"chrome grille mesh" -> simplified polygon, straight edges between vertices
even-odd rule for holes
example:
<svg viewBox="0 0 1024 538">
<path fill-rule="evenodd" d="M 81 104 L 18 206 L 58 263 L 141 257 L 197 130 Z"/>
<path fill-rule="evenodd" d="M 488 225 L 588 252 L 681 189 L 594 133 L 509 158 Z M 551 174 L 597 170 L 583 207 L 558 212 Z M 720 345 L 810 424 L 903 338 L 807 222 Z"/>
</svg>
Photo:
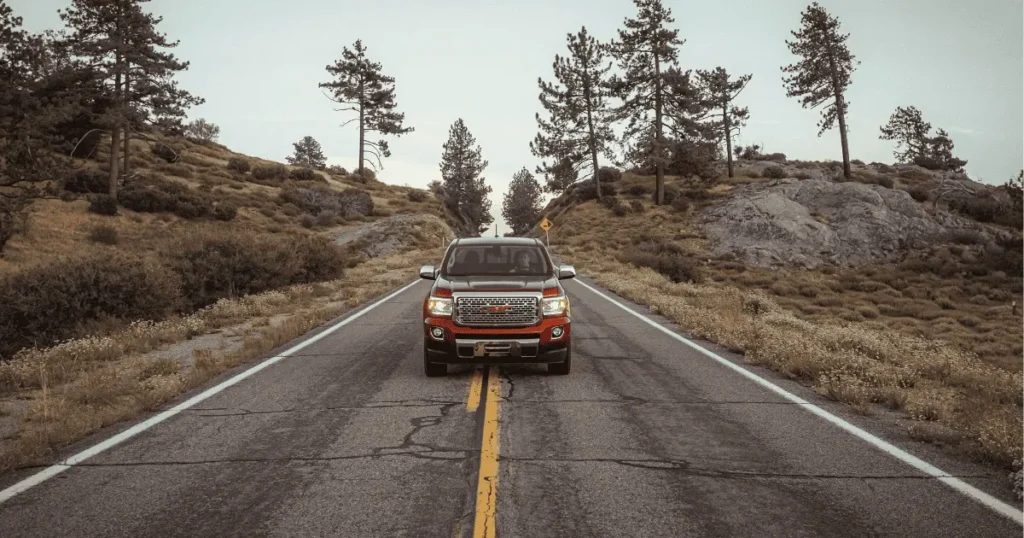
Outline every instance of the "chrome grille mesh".
<svg viewBox="0 0 1024 538">
<path fill-rule="evenodd" d="M 534 297 L 458 297 L 456 305 L 456 322 L 463 325 L 499 326 L 504 325 L 532 325 L 538 321 L 538 299 Z"/>
</svg>

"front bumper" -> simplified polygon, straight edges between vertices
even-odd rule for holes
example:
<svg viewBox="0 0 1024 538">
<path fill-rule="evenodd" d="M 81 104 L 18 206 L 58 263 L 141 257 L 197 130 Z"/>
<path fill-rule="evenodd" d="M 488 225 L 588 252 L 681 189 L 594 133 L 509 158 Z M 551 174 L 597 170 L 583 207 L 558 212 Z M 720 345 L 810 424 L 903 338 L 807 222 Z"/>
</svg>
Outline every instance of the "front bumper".
<svg viewBox="0 0 1024 538">
<path fill-rule="evenodd" d="M 494 329 L 458 326 L 446 318 L 431 318 L 427 317 L 424 326 L 424 343 L 427 359 L 431 362 L 452 364 L 479 363 L 494 364 L 517 363 L 556 363 L 565 361 L 570 344 L 571 326 L 567 317 L 545 319 L 539 325 L 517 329 Z M 436 327 L 444 328 L 444 337 L 440 340 L 431 335 L 431 330 Z M 560 337 L 554 338 L 551 331 L 558 326 L 562 332 Z"/>
</svg>

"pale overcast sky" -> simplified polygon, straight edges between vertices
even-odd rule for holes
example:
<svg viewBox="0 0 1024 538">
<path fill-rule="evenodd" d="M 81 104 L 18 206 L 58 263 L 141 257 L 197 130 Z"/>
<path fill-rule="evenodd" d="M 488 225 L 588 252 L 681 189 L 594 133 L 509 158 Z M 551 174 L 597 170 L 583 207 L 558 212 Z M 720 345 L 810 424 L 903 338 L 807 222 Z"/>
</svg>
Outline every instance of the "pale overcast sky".
<svg viewBox="0 0 1024 538">
<path fill-rule="evenodd" d="M 385 73 L 397 79 L 397 101 L 414 133 L 390 141 L 393 153 L 380 176 L 384 182 L 422 187 L 439 178 L 438 161 L 451 123 L 461 116 L 477 139 L 490 165 L 484 174 L 492 188 L 493 213 L 499 222 L 502 196 L 512 175 L 525 165 L 532 171 L 537 163 L 527 145 L 536 134 L 537 76 L 550 79 L 554 54 L 565 54 L 565 36 L 585 25 L 598 39 L 609 40 L 635 8 L 630 0 L 413 1 L 265 0 L 155 0 L 146 7 L 165 17 L 160 29 L 182 43 L 175 53 L 192 64 L 179 78 L 182 86 L 206 98 L 206 104 L 191 111 L 190 117 L 204 117 L 221 126 L 221 142 L 238 152 L 282 161 L 299 138 L 308 134 L 320 141 L 332 164 L 355 167 L 356 129 L 338 127 L 345 119 L 320 92 L 316 84 L 328 78 L 324 68 L 357 39 L 363 39 L 371 58 L 381 63 Z M 1024 54 L 1022 50 L 1022 2 L 1018 0 L 821 0 L 822 4 L 839 19 L 860 64 L 849 89 L 851 154 L 865 161 L 892 162 L 891 144 L 878 139 L 878 128 L 897 106 L 915 105 L 934 126 L 948 129 L 972 177 L 999 184 L 1021 169 L 1024 158 Z M 738 101 L 750 107 L 752 120 L 741 136 L 740 143 L 762 143 L 767 150 L 802 159 L 841 159 L 838 130 L 816 137 L 819 115 L 785 96 L 779 67 L 794 61 L 785 44 L 809 0 L 721 0 L 714 2 L 667 0 L 685 43 L 679 54 L 683 68 L 706 69 L 721 65 L 733 73 L 753 73 L 753 79 Z M 66 0 L 9 0 L 30 31 L 61 26 L 56 10 L 70 3 Z"/>
</svg>

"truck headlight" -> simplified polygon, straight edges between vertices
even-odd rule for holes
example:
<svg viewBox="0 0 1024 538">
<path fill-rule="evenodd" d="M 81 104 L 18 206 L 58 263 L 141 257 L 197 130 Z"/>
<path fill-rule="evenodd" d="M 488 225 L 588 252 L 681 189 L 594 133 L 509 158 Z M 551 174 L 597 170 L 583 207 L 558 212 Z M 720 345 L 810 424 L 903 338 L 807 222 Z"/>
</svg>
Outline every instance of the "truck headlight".
<svg viewBox="0 0 1024 538">
<path fill-rule="evenodd" d="M 452 316 L 453 300 L 450 298 L 446 298 L 430 297 L 427 302 L 427 310 L 431 315 L 438 316 Z"/>
<path fill-rule="evenodd" d="M 542 301 L 542 311 L 544 316 L 555 316 L 564 315 L 568 308 L 568 299 L 564 296 L 545 298 Z"/>
</svg>

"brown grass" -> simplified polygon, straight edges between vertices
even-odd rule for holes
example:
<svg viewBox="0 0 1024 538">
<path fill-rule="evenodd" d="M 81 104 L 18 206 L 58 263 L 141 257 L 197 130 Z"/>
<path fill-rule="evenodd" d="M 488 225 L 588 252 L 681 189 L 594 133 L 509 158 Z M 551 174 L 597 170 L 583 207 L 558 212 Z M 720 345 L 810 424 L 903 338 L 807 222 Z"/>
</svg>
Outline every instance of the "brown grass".
<svg viewBox="0 0 1024 538">
<path fill-rule="evenodd" d="M 264 355 L 268 351 L 290 341 L 346 311 L 415 278 L 409 268 L 438 259 L 439 249 L 411 251 L 372 260 L 349 271 L 344 279 L 313 285 L 305 285 L 219 302 L 187 318 L 157 323 L 139 323 L 108 337 L 76 340 L 54 347 L 23 352 L 13 360 L 0 365 L 0 402 L 17 400 L 29 403 L 14 437 L 0 445 L 0 471 L 22 466 L 44 464 L 52 460 L 60 449 L 104 427 L 154 409 L 183 392 L 199 386 L 221 372 Z M 199 350 L 192 361 L 143 358 L 146 352 L 171 347 L 193 337 L 218 331 L 241 336 L 241 346 L 230 352 Z"/>
</svg>

